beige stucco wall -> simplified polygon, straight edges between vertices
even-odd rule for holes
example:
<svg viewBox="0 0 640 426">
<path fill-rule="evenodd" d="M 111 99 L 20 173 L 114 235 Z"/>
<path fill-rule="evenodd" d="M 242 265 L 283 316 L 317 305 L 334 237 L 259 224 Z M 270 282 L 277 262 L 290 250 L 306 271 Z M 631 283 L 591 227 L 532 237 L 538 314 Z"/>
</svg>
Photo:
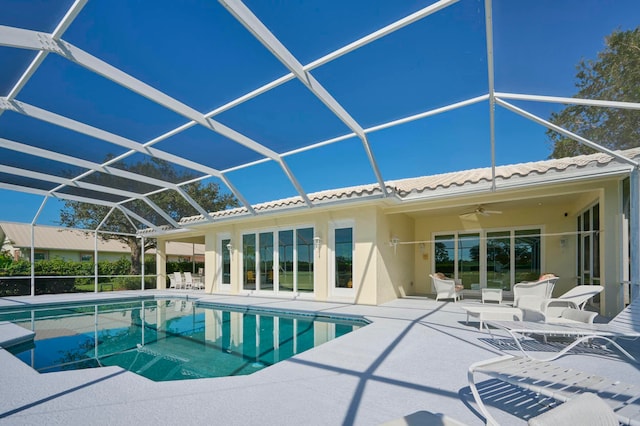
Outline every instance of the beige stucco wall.
<svg viewBox="0 0 640 426">
<path fill-rule="evenodd" d="M 367 304 L 377 304 L 377 253 L 377 208 L 371 205 L 347 208 L 325 209 L 316 208 L 293 214 L 252 218 L 241 222 L 216 224 L 205 226 L 198 233 L 204 236 L 205 244 L 205 292 L 219 292 L 223 290 L 219 287 L 218 242 L 221 234 L 229 234 L 233 247 L 231 255 L 231 285 L 228 292 L 232 294 L 247 293 L 242 288 L 242 235 L 251 232 L 261 232 L 304 227 L 314 227 L 316 236 L 321 238 L 321 248 L 314 253 L 314 266 L 315 290 L 313 294 L 300 293 L 299 298 L 311 297 L 317 300 L 336 300 Z M 341 226 L 346 221 L 353 221 L 354 239 L 353 289 L 340 292 L 333 291 L 331 280 L 331 253 L 329 249 L 330 234 L 332 230 L 331 225 L 336 223 Z M 270 292 L 255 290 L 254 294 L 269 294 Z M 193 232 L 182 237 L 196 236 L 198 232 Z M 291 293 L 280 293 L 284 298 Z"/>
<path fill-rule="evenodd" d="M 576 284 L 577 228 L 577 216 L 585 209 L 597 202 L 601 205 L 601 233 L 602 278 L 606 288 L 603 298 L 603 314 L 619 308 L 617 304 L 621 268 L 620 253 L 620 200 L 619 179 L 614 178 L 606 181 L 559 184 L 536 189 L 524 189 L 406 204 L 395 204 L 383 200 L 366 202 L 356 206 L 340 205 L 325 208 L 319 207 L 292 212 L 199 226 L 184 237 L 203 237 L 205 244 L 205 284 L 207 292 L 220 292 L 217 248 L 221 233 L 229 235 L 234 247 L 231 258 L 232 279 L 229 291 L 232 295 L 246 293 L 242 288 L 242 235 L 251 232 L 261 232 L 312 226 L 321 240 L 321 248 L 314 253 L 315 290 L 313 294 L 300 293 L 297 297 L 319 300 L 335 300 L 365 304 L 379 304 L 407 295 L 423 295 L 432 293 L 428 274 L 432 273 L 434 234 L 445 232 L 483 232 L 488 230 L 540 228 L 545 235 L 542 241 L 542 272 L 552 272 L 561 277 L 554 292 L 556 296 L 565 292 Z M 354 226 L 353 289 L 333 289 L 331 235 L 335 226 Z M 503 213 L 487 216 L 461 217 L 458 213 L 468 209 L 470 205 L 501 202 Z M 523 205 L 523 201 L 538 197 L 544 202 Z M 395 236 L 399 244 L 394 248 L 390 243 Z M 279 296 L 288 297 L 291 293 L 280 293 Z M 255 291 L 264 295 L 274 293 Z"/>
<path fill-rule="evenodd" d="M 600 200 L 600 218 L 601 226 L 600 239 L 601 261 L 601 283 L 605 288 L 604 293 L 601 297 L 601 314 L 610 317 L 614 316 L 625 307 L 620 304 L 622 261 L 621 257 L 622 233 L 622 218 L 621 209 L 622 203 L 620 186 L 619 182 L 610 182 L 604 186 L 604 193 Z"/>
<path fill-rule="evenodd" d="M 413 279 L 414 275 L 413 246 L 405 243 L 413 240 L 414 231 L 414 220 L 406 214 L 385 215 L 379 208 L 377 212 L 378 232 L 377 237 L 378 245 L 377 292 L 377 303 L 383 303 L 401 297 L 414 294 L 414 286 Z M 394 246 L 390 242 L 396 237 L 399 243 Z"/>
</svg>

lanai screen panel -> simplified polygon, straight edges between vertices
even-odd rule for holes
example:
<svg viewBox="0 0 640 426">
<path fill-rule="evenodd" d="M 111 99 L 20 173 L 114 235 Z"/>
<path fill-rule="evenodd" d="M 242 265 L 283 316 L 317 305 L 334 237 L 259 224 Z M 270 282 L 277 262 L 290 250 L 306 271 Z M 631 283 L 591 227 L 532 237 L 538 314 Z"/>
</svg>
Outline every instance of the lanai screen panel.
<svg viewBox="0 0 640 426">
<path fill-rule="evenodd" d="M 640 4 L 633 0 L 572 2 L 487 0 L 355 1 L 266 2 L 257 0 L 111 2 L 102 0 L 41 2 L 0 0 L 0 189 L 31 192 L 50 197 L 102 203 L 122 207 L 140 228 L 179 225 L 153 207 L 163 190 L 183 194 L 190 182 L 217 182 L 224 194 L 231 194 L 253 215 L 252 204 L 296 195 L 311 208 L 308 192 L 373 183 L 383 188 L 386 180 L 546 159 L 552 152 L 547 132 L 550 116 L 560 111 L 576 93 L 576 65 L 582 60 L 596 59 L 609 33 L 636 28 Z M 638 116 L 640 99 L 614 99 L 624 101 L 628 114 Z M 203 208 L 190 202 L 189 213 L 202 214 Z M 638 146 L 640 138 L 630 139 L 625 147 Z"/>
</svg>

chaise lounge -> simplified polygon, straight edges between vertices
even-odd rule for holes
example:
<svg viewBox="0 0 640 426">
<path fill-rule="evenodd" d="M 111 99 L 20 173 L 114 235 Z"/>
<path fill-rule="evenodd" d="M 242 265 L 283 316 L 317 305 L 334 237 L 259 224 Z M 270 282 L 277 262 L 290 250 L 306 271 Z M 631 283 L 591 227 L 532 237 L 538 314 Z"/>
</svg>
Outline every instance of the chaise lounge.
<svg viewBox="0 0 640 426">
<path fill-rule="evenodd" d="M 475 363 L 469 367 L 468 374 L 469 386 L 480 411 L 484 417 L 488 425 L 495 425 L 499 424 L 488 411 L 476 386 L 475 375 L 479 373 L 490 377 L 562 402 L 570 401 L 585 393 L 595 393 L 611 407 L 618 421 L 624 424 L 640 424 L 640 390 L 637 385 L 626 384 L 619 381 L 560 366 L 550 362 L 535 360 L 529 358 L 508 355 Z M 575 417 L 572 422 L 563 424 L 580 424 Z M 590 423 L 594 424 L 606 424 L 604 423 Z"/>
</svg>

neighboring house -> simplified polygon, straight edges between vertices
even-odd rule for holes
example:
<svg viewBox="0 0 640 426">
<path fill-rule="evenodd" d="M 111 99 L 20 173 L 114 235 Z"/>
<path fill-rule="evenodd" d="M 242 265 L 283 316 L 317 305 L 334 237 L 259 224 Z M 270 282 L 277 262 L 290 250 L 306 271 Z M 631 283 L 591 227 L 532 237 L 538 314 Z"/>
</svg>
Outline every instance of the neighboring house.
<svg viewBox="0 0 640 426">
<path fill-rule="evenodd" d="M 35 226 L 34 251 L 34 259 L 39 260 L 59 258 L 64 260 L 81 261 L 93 261 L 96 247 L 94 233 L 75 229 L 46 226 Z M 2 243 L 1 250 L 8 253 L 13 259 L 30 259 L 31 247 L 31 225 L 7 222 L 0 222 L 0 239 Z M 181 242 L 172 242 L 167 245 L 168 261 L 191 261 L 202 262 L 204 258 L 204 249 L 203 245 Z M 116 240 L 102 240 L 98 238 L 97 242 L 98 256 L 98 261 L 116 260 L 124 256 L 129 257 L 131 250 L 126 244 Z M 155 256 L 155 250 L 148 250 L 146 256 Z"/>
<path fill-rule="evenodd" d="M 499 287 L 508 291 L 519 281 L 536 278 L 541 272 L 553 272 L 561 277 L 554 293 L 559 294 L 578 284 L 601 284 L 606 287 L 601 302 L 601 314 L 610 315 L 621 309 L 622 283 L 629 280 L 629 247 L 628 230 L 630 165 L 618 158 L 599 153 L 590 155 L 497 167 L 492 185 L 492 168 L 480 169 L 386 182 L 387 197 L 376 184 L 308 194 L 315 207 L 309 209 L 300 196 L 253 206 L 257 215 L 252 215 L 244 208 L 212 213 L 209 222 L 201 216 L 183 218 L 180 223 L 189 229 L 180 234 L 158 236 L 158 271 L 163 271 L 164 242 L 181 238 L 198 239 L 205 244 L 206 291 L 236 294 L 258 294 L 378 305 L 399 297 L 432 293 L 429 273 L 440 272 L 462 279 L 465 289 Z M 627 158 L 640 159 L 640 148 L 621 152 Z M 163 288 L 165 280 L 159 276 L 158 286 Z"/>
</svg>

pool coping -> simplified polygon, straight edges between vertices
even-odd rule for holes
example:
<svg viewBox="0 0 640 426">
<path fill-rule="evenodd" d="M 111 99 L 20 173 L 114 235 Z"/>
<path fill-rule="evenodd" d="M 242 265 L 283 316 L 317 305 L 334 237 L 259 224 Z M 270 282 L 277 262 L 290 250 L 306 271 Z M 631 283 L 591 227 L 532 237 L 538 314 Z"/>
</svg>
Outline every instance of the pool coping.
<svg viewBox="0 0 640 426">
<path fill-rule="evenodd" d="M 225 304 L 247 309 L 292 310 L 325 314 L 359 316 L 371 321 L 369 325 L 251 375 L 170 382 L 154 382 L 115 367 L 40 374 L 0 349 L 0 380 L 5 390 L 0 397 L 0 424 L 78 424 L 90 419 L 93 424 L 138 424 L 218 422 L 228 424 L 295 425 L 301 424 L 324 425 L 341 424 L 374 425 L 426 411 L 443 414 L 469 425 L 483 424 L 466 389 L 466 374 L 469 364 L 503 353 L 486 343 L 487 335 L 465 321 L 464 303 L 438 302 L 425 298 L 404 298 L 378 306 L 221 294 L 185 294 L 174 291 L 148 291 L 141 295 L 163 298 L 179 297 L 204 303 Z M 636 367 L 614 357 L 598 358 L 587 355 L 572 355 L 558 361 L 586 371 L 592 371 L 640 384 L 640 374 Z M 11 301 L 0 300 L 0 305 L 39 305 L 61 301 L 90 301 L 90 296 L 72 296 L 24 298 Z M 504 424 L 525 425 L 526 421 L 519 415 L 496 408 L 489 409 Z M 110 301 L 129 297 L 140 293 L 123 292 L 116 296 L 107 296 Z"/>
</svg>

